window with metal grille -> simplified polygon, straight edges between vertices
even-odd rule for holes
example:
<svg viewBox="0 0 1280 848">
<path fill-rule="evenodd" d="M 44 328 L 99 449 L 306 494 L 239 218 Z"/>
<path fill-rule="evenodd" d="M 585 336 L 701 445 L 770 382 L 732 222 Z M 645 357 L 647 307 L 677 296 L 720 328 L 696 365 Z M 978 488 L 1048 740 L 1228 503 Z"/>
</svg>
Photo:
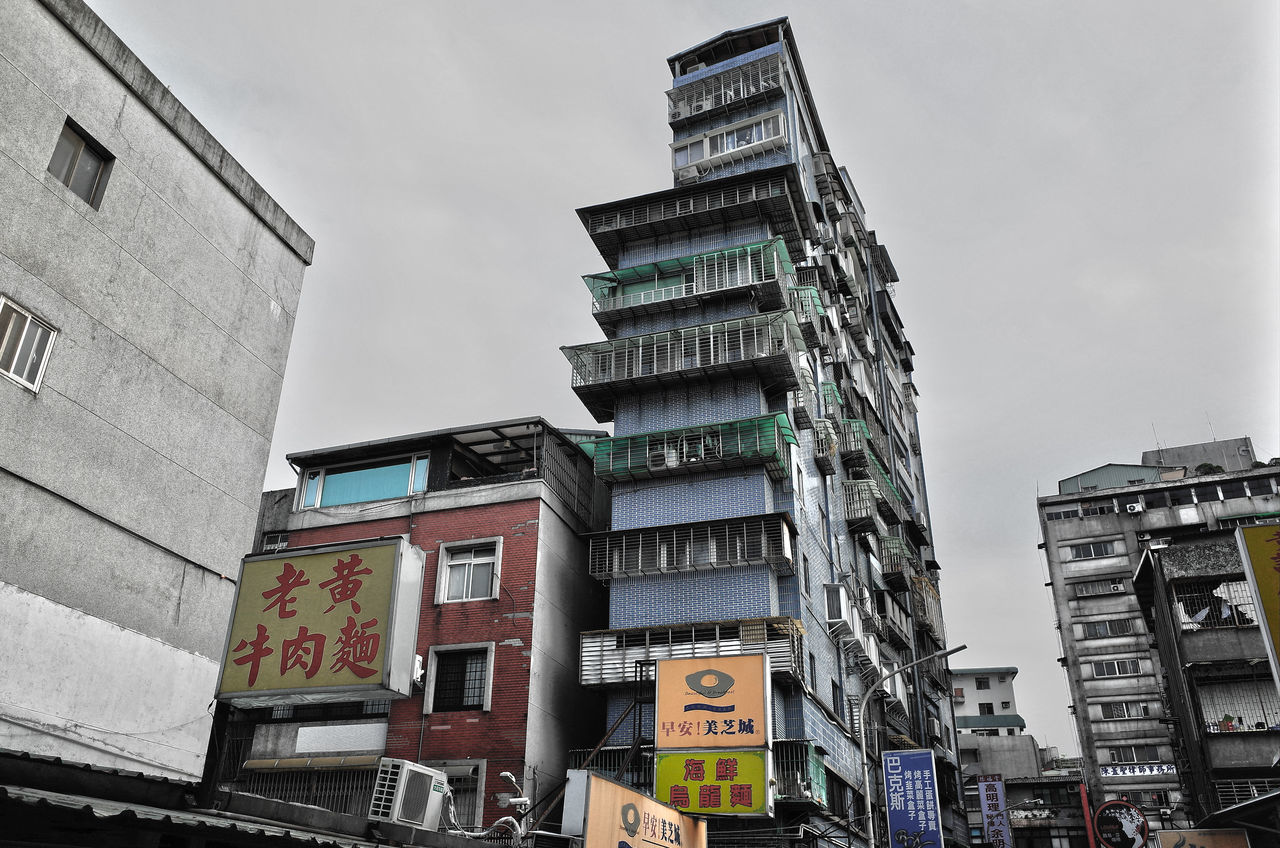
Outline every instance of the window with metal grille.
<svg viewBox="0 0 1280 848">
<path fill-rule="evenodd" d="M 489 700 L 489 670 L 490 648 L 476 648 L 461 650 L 442 649 L 438 650 L 432 648 L 432 657 L 434 668 L 432 696 L 429 712 L 437 712 L 487 709 Z"/>
<path fill-rule="evenodd" d="M 1095 677 L 1128 676 L 1141 674 L 1140 660 L 1136 659 L 1121 659 L 1096 662 L 1092 663 Z"/>
<path fill-rule="evenodd" d="M 1083 634 L 1086 639 L 1111 637 L 1131 634 L 1135 632 L 1134 619 L 1111 619 L 1100 621 L 1083 623 Z"/>
<path fill-rule="evenodd" d="M 1111 702 L 1101 704 L 1102 719 L 1108 719 L 1145 718 L 1150 716 L 1150 706 L 1147 702 L 1135 701 Z"/>
<path fill-rule="evenodd" d="M 99 207 L 114 158 L 82 130 L 68 119 L 63 128 L 47 169 L 51 174 L 78 196 L 95 209 Z"/>
<path fill-rule="evenodd" d="M 49 350 L 56 333 L 50 326 L 36 318 L 29 312 L 6 298 L 0 296 L 0 373 L 33 390 L 38 390 L 43 374 Z"/>
</svg>

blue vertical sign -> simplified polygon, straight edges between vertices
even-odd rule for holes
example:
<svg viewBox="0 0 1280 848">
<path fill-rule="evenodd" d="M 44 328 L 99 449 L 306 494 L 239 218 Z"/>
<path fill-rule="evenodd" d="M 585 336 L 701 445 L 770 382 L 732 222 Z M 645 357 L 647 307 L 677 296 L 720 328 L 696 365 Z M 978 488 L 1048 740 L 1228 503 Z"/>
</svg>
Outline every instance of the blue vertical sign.
<svg viewBox="0 0 1280 848">
<path fill-rule="evenodd" d="M 891 845 L 897 848 L 942 848 L 943 844 L 933 751 L 929 750 L 888 751 L 882 754 L 882 761 L 887 807 L 888 831 Z"/>
</svg>

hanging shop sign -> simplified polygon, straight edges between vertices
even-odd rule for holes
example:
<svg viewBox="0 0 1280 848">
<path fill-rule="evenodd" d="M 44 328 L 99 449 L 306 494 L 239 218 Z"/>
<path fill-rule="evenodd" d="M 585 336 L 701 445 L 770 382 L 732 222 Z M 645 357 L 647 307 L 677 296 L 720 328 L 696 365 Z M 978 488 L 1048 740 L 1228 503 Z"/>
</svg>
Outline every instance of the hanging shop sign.
<svg viewBox="0 0 1280 848">
<path fill-rule="evenodd" d="M 1005 790 L 1001 774 L 981 775 L 976 778 L 981 807 L 984 841 L 995 848 L 1010 848 L 1013 844 L 1005 798 Z"/>
<path fill-rule="evenodd" d="M 771 759 L 767 750 L 739 750 L 715 749 L 711 750 L 676 752 L 657 752 L 655 793 L 659 799 L 678 809 L 697 814 L 727 814 L 763 816 L 772 814 L 772 794 L 769 790 Z"/>
<path fill-rule="evenodd" d="M 1145 816 L 1141 810 L 1127 801 L 1115 800 L 1106 802 L 1099 806 L 1094 813 L 1093 823 L 1098 842 L 1107 848 L 1143 848 L 1146 844 L 1149 834 L 1149 827 Z"/>
<path fill-rule="evenodd" d="M 891 844 L 903 848 L 911 846 L 943 846 L 934 756 L 931 750 L 884 751 L 882 758 L 888 828 Z"/>
<path fill-rule="evenodd" d="M 769 741 L 770 717 L 767 655 L 753 655 L 664 660 L 657 662 L 657 693 L 655 731 L 656 749 L 731 748 L 767 747 Z"/>
<path fill-rule="evenodd" d="M 706 820 L 694 818 L 637 791 L 585 770 L 570 770 L 565 794 L 562 833 L 567 836 L 581 837 L 585 848 L 707 848 Z"/>
</svg>

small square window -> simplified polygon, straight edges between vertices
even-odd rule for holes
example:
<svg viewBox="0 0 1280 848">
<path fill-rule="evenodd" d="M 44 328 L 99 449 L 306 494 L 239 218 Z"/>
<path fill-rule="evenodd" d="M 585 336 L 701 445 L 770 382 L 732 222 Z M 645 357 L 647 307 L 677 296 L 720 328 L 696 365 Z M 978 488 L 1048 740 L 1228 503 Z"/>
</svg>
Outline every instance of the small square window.
<svg viewBox="0 0 1280 848">
<path fill-rule="evenodd" d="M 994 715 L 994 704 L 987 702 L 981 702 L 978 704 L 979 708 L 979 715 Z"/>
<path fill-rule="evenodd" d="M 95 209 L 99 208 L 103 192 L 109 176 L 114 158 L 68 119 L 57 142 L 47 170 L 74 193 Z"/>
<path fill-rule="evenodd" d="M 475 643 L 471 644 L 431 647 L 430 652 L 427 691 L 430 697 L 424 703 L 424 713 L 478 710 L 490 710 L 491 682 L 493 675 L 493 643 Z"/>
<path fill-rule="evenodd" d="M 480 600 L 496 598 L 500 574 L 501 548 L 501 538 L 491 538 L 441 546 L 436 598 L 438 603 Z"/>
<path fill-rule="evenodd" d="M 975 688 L 978 690 L 986 690 L 990 689 L 990 677 L 975 677 Z"/>
<path fill-rule="evenodd" d="M 0 372 L 32 390 L 38 390 L 47 361 L 49 351 L 56 333 L 52 328 L 6 298 L 0 296 Z"/>
</svg>

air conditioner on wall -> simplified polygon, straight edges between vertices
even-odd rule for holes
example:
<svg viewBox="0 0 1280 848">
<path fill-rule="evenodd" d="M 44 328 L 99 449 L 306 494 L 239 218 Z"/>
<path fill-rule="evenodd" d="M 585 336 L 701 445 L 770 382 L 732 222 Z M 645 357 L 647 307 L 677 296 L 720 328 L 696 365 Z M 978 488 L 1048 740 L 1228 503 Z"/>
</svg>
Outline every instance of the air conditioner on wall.
<svg viewBox="0 0 1280 848">
<path fill-rule="evenodd" d="M 926 717 L 926 729 L 928 734 L 939 739 L 942 735 L 941 724 L 938 719 L 931 717 Z"/>
<path fill-rule="evenodd" d="M 647 458 L 647 466 L 649 470 L 659 470 L 664 468 L 678 465 L 679 463 L 677 452 L 674 448 L 670 448 L 662 450 L 651 451 Z"/>
<path fill-rule="evenodd" d="M 434 831 L 438 829 L 445 797 L 448 792 L 448 780 L 444 772 L 404 760 L 389 758 L 381 758 L 368 816 L 371 822 L 399 825 L 419 830 Z"/>
<path fill-rule="evenodd" d="M 1126 505 L 1126 511 L 1131 514 L 1136 514 L 1144 511 L 1144 506 L 1140 503 L 1133 503 Z"/>
</svg>

